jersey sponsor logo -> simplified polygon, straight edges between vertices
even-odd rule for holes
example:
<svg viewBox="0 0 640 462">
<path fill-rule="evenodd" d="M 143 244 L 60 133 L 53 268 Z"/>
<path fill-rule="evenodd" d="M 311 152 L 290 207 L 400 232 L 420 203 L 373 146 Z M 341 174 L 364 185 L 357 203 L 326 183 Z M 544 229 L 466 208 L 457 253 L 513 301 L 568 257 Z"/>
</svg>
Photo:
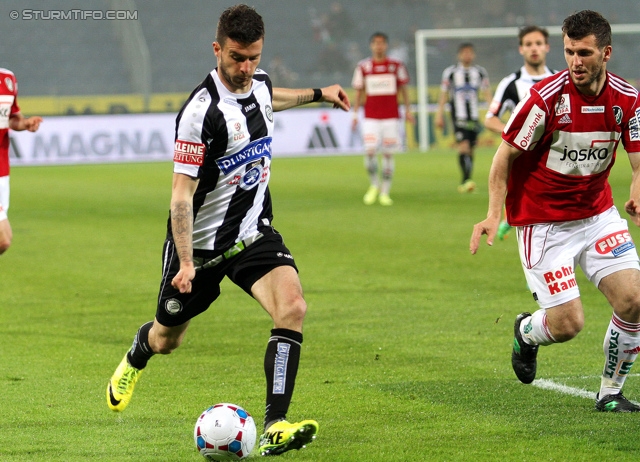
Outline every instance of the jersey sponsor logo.
<svg viewBox="0 0 640 462">
<path fill-rule="evenodd" d="M 236 174 L 232 180 L 227 183 L 230 185 L 239 185 L 242 189 L 249 190 L 256 186 L 259 183 L 263 183 L 268 180 L 270 168 L 268 165 L 264 166 L 258 164 L 242 175 Z"/>
<path fill-rule="evenodd" d="M 367 75 L 365 79 L 365 89 L 367 96 L 374 96 L 395 95 L 397 92 L 397 84 L 395 75 L 389 73 L 387 74 L 377 74 Z"/>
<path fill-rule="evenodd" d="M 217 165 L 224 174 L 227 174 L 240 167 L 259 160 L 264 157 L 271 158 L 271 147 L 272 137 L 265 137 L 252 142 L 239 152 L 222 157 L 216 160 Z"/>
<path fill-rule="evenodd" d="M 613 110 L 614 117 L 617 125 L 620 125 L 622 121 L 623 113 L 622 109 L 618 106 L 613 106 L 612 110 Z"/>
<path fill-rule="evenodd" d="M 562 94 L 558 100 L 556 104 L 555 113 L 559 116 L 563 114 L 567 114 L 571 112 L 570 95 L 568 94 Z"/>
<path fill-rule="evenodd" d="M 569 266 L 562 266 L 560 269 L 544 273 L 543 277 L 551 295 L 555 295 L 563 292 L 577 286 L 575 275 L 573 268 Z"/>
<path fill-rule="evenodd" d="M 180 140 L 176 140 L 174 147 L 174 161 L 180 163 L 192 165 L 202 165 L 204 158 L 205 145 L 201 143 L 196 143 Z"/>
<path fill-rule="evenodd" d="M 610 166 L 619 138 L 619 134 L 615 132 L 566 132 L 561 130 L 554 133 L 555 140 L 550 147 L 546 165 L 550 169 L 565 175 L 578 176 L 587 176 L 603 172 Z"/>
<path fill-rule="evenodd" d="M 636 141 L 640 140 L 640 109 L 636 109 L 634 116 L 630 118 L 628 125 L 629 129 L 629 137 L 631 141 Z M 622 118 L 621 110 L 620 112 L 620 118 Z M 615 106 L 614 108 L 614 114 L 615 112 Z"/>
<path fill-rule="evenodd" d="M 598 253 L 602 255 L 609 253 L 616 257 L 636 247 L 635 246 L 629 231 L 618 231 L 602 238 L 595 243 L 595 248 Z"/>
<path fill-rule="evenodd" d="M 606 111 L 605 110 L 604 106 L 584 106 L 580 109 L 582 113 L 603 113 Z"/>
<path fill-rule="evenodd" d="M 536 106 L 534 106 L 528 115 L 515 139 L 515 144 L 525 150 L 533 148 L 542 134 L 544 128 L 545 114 L 541 109 Z"/>
<path fill-rule="evenodd" d="M 9 128 L 9 120 L 10 116 L 11 104 L 6 104 L 0 103 L 0 129 L 5 129 Z"/>
</svg>

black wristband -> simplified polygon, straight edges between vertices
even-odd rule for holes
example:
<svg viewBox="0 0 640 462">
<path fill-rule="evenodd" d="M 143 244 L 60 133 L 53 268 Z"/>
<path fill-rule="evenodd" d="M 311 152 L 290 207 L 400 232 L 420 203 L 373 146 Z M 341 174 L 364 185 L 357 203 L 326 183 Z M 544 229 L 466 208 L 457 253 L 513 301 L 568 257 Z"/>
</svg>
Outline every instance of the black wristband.
<svg viewBox="0 0 640 462">
<path fill-rule="evenodd" d="M 315 89 L 313 89 L 313 97 L 312 102 L 316 102 L 320 100 L 322 96 L 322 90 L 317 88 Z"/>
</svg>

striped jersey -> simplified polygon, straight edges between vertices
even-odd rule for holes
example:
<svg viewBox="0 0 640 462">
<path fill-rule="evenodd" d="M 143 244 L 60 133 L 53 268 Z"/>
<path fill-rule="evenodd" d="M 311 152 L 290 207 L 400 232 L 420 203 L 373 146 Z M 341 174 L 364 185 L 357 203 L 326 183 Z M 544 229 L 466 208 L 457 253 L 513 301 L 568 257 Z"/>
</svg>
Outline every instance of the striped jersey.
<svg viewBox="0 0 640 462">
<path fill-rule="evenodd" d="M 11 115 L 20 112 L 17 100 L 17 81 L 14 74 L 9 69 L 0 68 L 0 177 L 8 176 L 10 171 L 9 162 L 9 119 Z"/>
<path fill-rule="evenodd" d="M 448 67 L 442 73 L 441 92 L 449 92 L 450 98 L 449 100 L 451 113 L 453 120 L 462 122 L 475 121 L 479 120 L 478 106 L 479 102 L 478 95 L 480 91 L 489 89 L 490 85 L 487 70 L 481 66 L 477 65 L 466 67 L 459 63 Z"/>
<path fill-rule="evenodd" d="M 588 96 L 581 93 L 570 79 L 569 70 L 564 70 L 533 86 L 530 93 L 516 106 L 501 136 L 505 142 L 524 152 L 514 160 L 509 177 L 506 204 L 508 223 L 514 226 L 577 220 L 591 217 L 603 212 L 613 206 L 612 192 L 608 180 L 609 173 L 615 161 L 616 151 L 620 140 L 628 153 L 640 152 L 640 105 L 637 89 L 609 71 L 603 88 L 598 96 Z"/>
<path fill-rule="evenodd" d="M 556 73 L 545 66 L 545 73 L 538 75 L 533 75 L 529 74 L 524 65 L 517 71 L 507 76 L 499 82 L 486 115 L 486 119 L 495 116 L 501 118 L 506 112 L 512 112 L 515 107 L 526 95 L 534 84 Z"/>
<path fill-rule="evenodd" d="M 352 87 L 357 90 L 364 90 L 366 97 L 364 108 L 364 118 L 383 119 L 399 118 L 397 95 L 400 87 L 409 83 L 409 74 L 403 62 L 386 57 L 383 61 L 377 62 L 370 57 L 360 61 L 356 67 L 352 80 Z"/>
<path fill-rule="evenodd" d="M 177 116 L 174 152 L 174 172 L 200 179 L 193 200 L 194 219 L 193 230 L 193 256 L 211 258 L 221 254 L 238 242 L 258 233 L 264 227 L 271 226 L 272 210 L 268 183 L 270 175 L 272 133 L 274 129 L 271 82 L 267 74 L 259 69 L 255 72 L 250 91 L 244 94 L 232 93 L 225 87 L 214 69 L 197 88 L 193 91 Z M 167 236 L 171 237 L 171 219 L 169 219 Z"/>
</svg>

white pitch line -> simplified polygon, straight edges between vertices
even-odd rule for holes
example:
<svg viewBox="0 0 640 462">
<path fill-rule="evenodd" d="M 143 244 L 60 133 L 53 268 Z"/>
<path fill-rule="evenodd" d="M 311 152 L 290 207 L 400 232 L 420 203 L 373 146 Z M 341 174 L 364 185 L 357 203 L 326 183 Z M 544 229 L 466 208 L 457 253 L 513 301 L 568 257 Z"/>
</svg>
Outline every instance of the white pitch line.
<svg viewBox="0 0 640 462">
<path fill-rule="evenodd" d="M 596 396 L 596 392 L 591 392 L 581 388 L 577 388 L 557 383 L 553 381 L 546 379 L 537 379 L 532 382 L 532 385 L 542 389 L 554 391 L 570 395 L 595 400 Z"/>
<path fill-rule="evenodd" d="M 554 382 L 554 381 L 546 379 L 537 379 L 532 382 L 532 385 L 542 389 L 554 391 L 561 393 L 567 394 L 572 396 L 585 398 L 593 400 L 597 399 L 596 398 L 596 393 L 588 391 L 582 388 L 577 388 Z M 640 403 L 630 400 L 633 403 L 637 405 Z M 628 374 L 631 375 L 639 375 L 637 374 Z"/>
</svg>

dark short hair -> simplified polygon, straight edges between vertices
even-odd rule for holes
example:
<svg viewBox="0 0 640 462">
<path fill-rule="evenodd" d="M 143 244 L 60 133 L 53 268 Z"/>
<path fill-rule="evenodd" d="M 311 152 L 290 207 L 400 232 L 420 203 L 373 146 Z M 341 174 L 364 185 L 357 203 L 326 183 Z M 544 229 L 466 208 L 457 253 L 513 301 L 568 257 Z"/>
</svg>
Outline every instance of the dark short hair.
<svg viewBox="0 0 640 462">
<path fill-rule="evenodd" d="M 464 49 L 469 48 L 473 50 L 475 50 L 475 49 L 474 45 L 470 42 L 464 42 L 460 44 L 458 48 L 458 53 Z"/>
<path fill-rule="evenodd" d="M 590 10 L 583 10 L 567 17 L 564 21 L 562 27 L 563 36 L 566 36 L 573 40 L 579 40 L 591 35 L 595 35 L 596 44 L 598 48 L 603 48 L 611 45 L 611 27 L 609 23 L 600 13 Z"/>
<path fill-rule="evenodd" d="M 370 44 L 375 38 L 379 37 L 383 38 L 385 42 L 388 42 L 388 35 L 382 32 L 376 32 L 372 34 L 370 38 Z"/>
<path fill-rule="evenodd" d="M 264 38 L 265 32 L 263 19 L 253 8 L 243 4 L 239 4 L 225 9 L 221 15 L 218 22 L 216 36 L 216 41 L 222 46 L 228 38 L 245 45 L 254 43 Z"/>
<path fill-rule="evenodd" d="M 546 28 L 533 25 L 528 25 L 530 26 L 525 26 L 519 29 L 518 37 L 520 46 L 522 45 L 524 36 L 534 32 L 538 32 L 542 34 L 545 39 L 545 43 L 548 43 L 549 33 Z"/>
</svg>

